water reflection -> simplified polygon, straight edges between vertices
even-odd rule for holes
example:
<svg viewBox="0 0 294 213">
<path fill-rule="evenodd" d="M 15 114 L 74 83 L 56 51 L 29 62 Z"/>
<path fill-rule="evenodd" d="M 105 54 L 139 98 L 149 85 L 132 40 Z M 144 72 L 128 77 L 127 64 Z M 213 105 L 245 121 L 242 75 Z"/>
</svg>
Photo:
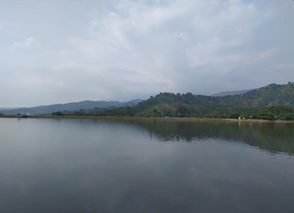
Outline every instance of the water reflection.
<svg viewBox="0 0 294 213">
<path fill-rule="evenodd" d="M 198 212 L 213 213 L 246 213 L 275 212 L 292 213 L 294 208 L 293 198 L 294 194 L 294 159 L 288 156 L 278 154 L 272 155 L 255 148 L 255 146 L 268 151 L 292 153 L 293 125 L 242 123 L 149 121 L 119 121 L 48 119 L 0 119 L 0 212 L 19 213 L 53 213 L 123 213 L 128 212 L 151 213 L 177 213 L 181 212 L 190 213 Z"/>
<path fill-rule="evenodd" d="M 164 120 L 160 121 L 134 121 L 129 123 L 139 126 L 149 131 L 151 137 L 155 137 L 162 142 L 177 142 L 181 141 L 190 143 L 194 141 L 214 139 L 220 139 L 233 142 L 242 142 L 273 153 L 286 153 L 292 155 L 294 154 L 294 124 L 288 123 L 269 123 L 247 122 L 235 122 L 229 121 L 225 122 L 219 121 L 194 122 L 190 121 L 180 121 Z"/>
</svg>

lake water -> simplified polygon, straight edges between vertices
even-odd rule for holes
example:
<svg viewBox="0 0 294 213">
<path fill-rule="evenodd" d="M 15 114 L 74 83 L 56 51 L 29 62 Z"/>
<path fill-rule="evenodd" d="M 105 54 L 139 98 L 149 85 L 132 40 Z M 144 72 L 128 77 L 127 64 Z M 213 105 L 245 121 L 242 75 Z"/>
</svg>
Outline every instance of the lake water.
<svg viewBox="0 0 294 213">
<path fill-rule="evenodd" d="M 129 213 L 216 213 L 240 213 L 244 212 L 285 213 L 294 211 L 294 141 L 294 124 L 230 122 L 139 121 L 82 120 L 68 119 L 10 119 L 0 118 L 0 213 Z"/>
</svg>

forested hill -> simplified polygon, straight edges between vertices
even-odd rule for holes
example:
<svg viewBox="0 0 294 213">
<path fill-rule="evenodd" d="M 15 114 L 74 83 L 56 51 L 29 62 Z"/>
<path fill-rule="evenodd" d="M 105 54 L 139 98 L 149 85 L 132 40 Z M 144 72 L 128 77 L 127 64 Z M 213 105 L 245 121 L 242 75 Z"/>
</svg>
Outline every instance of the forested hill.
<svg viewBox="0 0 294 213">
<path fill-rule="evenodd" d="M 294 106 L 294 83 L 290 83 L 283 85 L 271 84 L 267 86 L 239 95 L 221 97 L 217 97 L 198 95 L 194 95 L 191 93 L 181 94 L 165 93 L 161 93 L 153 97 L 151 96 L 148 100 L 144 101 L 133 107 L 123 107 L 112 110 L 108 110 L 103 113 L 103 115 L 118 116 L 131 116 L 154 117 L 168 116 L 171 117 L 214 117 L 220 115 L 227 115 L 237 113 L 255 113 L 261 107 L 269 105 L 280 104 Z"/>
</svg>

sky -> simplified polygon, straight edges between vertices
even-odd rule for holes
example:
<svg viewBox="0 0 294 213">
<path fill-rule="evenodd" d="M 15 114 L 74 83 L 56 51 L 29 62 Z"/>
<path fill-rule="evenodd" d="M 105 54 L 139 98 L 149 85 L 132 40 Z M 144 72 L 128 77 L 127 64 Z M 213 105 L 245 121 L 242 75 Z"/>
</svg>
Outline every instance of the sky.
<svg viewBox="0 0 294 213">
<path fill-rule="evenodd" d="M 145 99 L 160 92 L 187 93 L 210 95 L 220 92 L 257 88 L 272 83 L 283 84 L 294 81 L 294 0 L 83 0 L 52 0 L 48 1 L 32 0 L 0 0 L 0 107 L 24 107 L 89 100 L 111 100 L 126 101 L 137 98 Z"/>
</svg>

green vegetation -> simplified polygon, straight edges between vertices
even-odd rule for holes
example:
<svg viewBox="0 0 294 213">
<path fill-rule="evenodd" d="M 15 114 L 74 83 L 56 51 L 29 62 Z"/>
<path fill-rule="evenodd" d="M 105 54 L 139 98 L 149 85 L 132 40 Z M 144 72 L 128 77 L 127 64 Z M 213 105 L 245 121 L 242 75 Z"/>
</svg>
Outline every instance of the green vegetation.
<svg viewBox="0 0 294 213">
<path fill-rule="evenodd" d="M 166 93 L 161 93 L 155 96 L 151 96 L 148 100 L 143 101 L 132 107 L 128 106 L 116 108 L 97 108 L 89 110 L 82 110 L 71 112 L 65 111 L 61 113 L 65 115 L 86 116 L 94 115 L 99 116 L 105 116 L 152 117 L 181 117 L 204 118 L 222 118 L 237 119 L 240 117 L 246 119 L 250 118 L 263 119 L 267 119 L 271 120 L 276 119 L 293 119 L 293 115 L 294 111 L 292 106 L 294 106 L 294 83 L 290 83 L 283 85 L 271 84 L 265 87 L 240 95 L 218 97 L 198 95 L 194 95 L 191 93 L 182 94 Z"/>
<path fill-rule="evenodd" d="M 114 107 L 104 108 L 100 108 L 96 107 L 93 109 L 83 109 L 71 111 L 60 111 L 54 112 L 50 115 L 57 116 L 96 116 L 100 115 L 106 110 L 112 110 L 116 108 Z"/>
<path fill-rule="evenodd" d="M 272 120 L 276 119 L 287 120 L 294 120 L 294 107 L 289 106 L 285 105 L 272 105 L 270 106 L 262 107 L 257 113 L 253 115 L 253 118 L 263 119 Z"/>
<path fill-rule="evenodd" d="M 55 116 L 64 116 L 64 114 L 63 113 L 58 111 L 59 112 L 53 112 L 52 115 Z"/>
<path fill-rule="evenodd" d="M 1 112 L 0 115 L 0 116 L 4 116 Z"/>
<path fill-rule="evenodd" d="M 150 117 L 196 117 L 219 118 L 235 118 L 243 117 L 247 119 L 251 115 L 261 115 L 260 108 L 266 106 L 279 104 L 282 105 L 287 105 L 294 106 L 294 83 L 289 83 L 285 85 L 280 85 L 272 84 L 262 88 L 254 90 L 242 95 L 219 97 L 215 97 L 198 95 L 194 95 L 191 93 L 182 94 L 162 93 L 154 97 L 152 96 L 147 100 L 140 103 L 134 107 L 123 107 L 112 110 L 107 110 L 101 115 L 118 116 L 127 116 Z M 289 117 L 288 111 L 285 118 Z M 268 118 L 273 119 L 270 115 Z"/>
</svg>

